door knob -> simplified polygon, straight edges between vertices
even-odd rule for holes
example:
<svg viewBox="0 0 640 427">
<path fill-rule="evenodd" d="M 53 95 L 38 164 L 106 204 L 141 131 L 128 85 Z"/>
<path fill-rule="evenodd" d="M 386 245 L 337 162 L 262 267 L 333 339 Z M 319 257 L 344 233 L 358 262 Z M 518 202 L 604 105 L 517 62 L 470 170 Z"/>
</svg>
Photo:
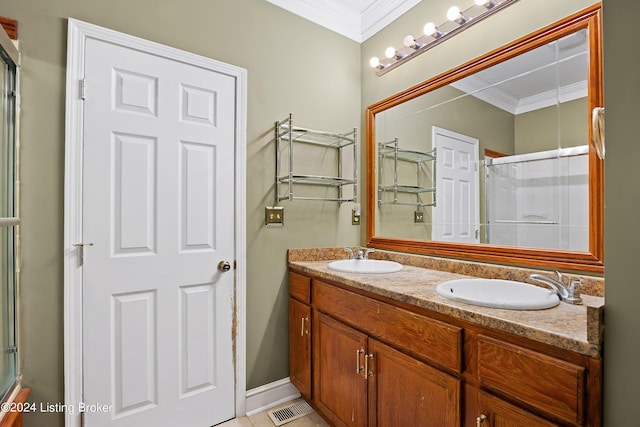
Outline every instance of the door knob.
<svg viewBox="0 0 640 427">
<path fill-rule="evenodd" d="M 218 264 L 218 270 L 222 272 L 228 272 L 231 268 L 231 264 L 227 261 L 220 261 Z"/>
</svg>

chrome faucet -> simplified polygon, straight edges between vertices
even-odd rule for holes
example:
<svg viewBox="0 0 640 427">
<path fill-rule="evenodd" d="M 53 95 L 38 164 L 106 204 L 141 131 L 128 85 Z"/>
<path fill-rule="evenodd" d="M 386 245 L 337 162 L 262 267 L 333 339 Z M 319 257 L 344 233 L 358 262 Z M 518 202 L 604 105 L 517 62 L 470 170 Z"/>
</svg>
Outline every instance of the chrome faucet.
<svg viewBox="0 0 640 427">
<path fill-rule="evenodd" d="M 375 249 L 370 248 L 366 248 L 364 252 L 361 248 L 355 248 L 355 250 L 351 248 L 347 247 L 343 248 L 349 255 L 349 259 L 353 259 L 364 260 L 368 259 L 368 254 L 372 252 L 375 252 Z"/>
<path fill-rule="evenodd" d="M 366 248 L 363 257 L 363 259 L 369 259 L 368 254 L 369 256 L 369 253 L 375 252 L 375 249 L 371 248 Z"/>
<path fill-rule="evenodd" d="M 346 251 L 349 255 L 349 259 L 353 259 L 355 258 L 354 253 L 352 248 L 346 247 L 344 249 L 345 253 Z"/>
<path fill-rule="evenodd" d="M 539 274 L 533 274 L 529 275 L 529 279 L 547 285 L 553 289 L 554 291 L 562 301 L 572 304 L 582 304 L 582 299 L 580 293 L 576 288 L 582 284 L 582 280 L 573 280 L 570 285 L 565 285 L 562 273 L 555 271 L 558 277 L 557 279 Z"/>
</svg>

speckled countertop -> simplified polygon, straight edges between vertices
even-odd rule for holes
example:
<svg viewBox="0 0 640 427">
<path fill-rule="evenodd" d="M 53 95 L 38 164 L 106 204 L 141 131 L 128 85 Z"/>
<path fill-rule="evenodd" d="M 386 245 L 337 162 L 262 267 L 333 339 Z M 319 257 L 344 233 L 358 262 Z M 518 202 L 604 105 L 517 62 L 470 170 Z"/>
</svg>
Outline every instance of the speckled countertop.
<svg viewBox="0 0 640 427">
<path fill-rule="evenodd" d="M 345 256 L 341 253 L 329 248 L 321 253 L 316 250 L 289 250 L 289 267 L 322 279 L 338 282 L 351 287 L 430 310 L 486 327 L 496 329 L 591 357 L 600 358 L 602 335 L 602 318 L 604 298 L 590 295 L 583 295 L 584 305 L 572 305 L 562 302 L 552 309 L 527 311 L 489 308 L 472 305 L 444 298 L 437 294 L 435 289 L 438 284 L 447 280 L 470 277 L 470 274 L 463 274 L 403 264 L 403 269 L 397 273 L 379 274 L 365 274 L 343 273 L 327 269 L 329 262 Z M 377 258 L 392 259 L 392 255 L 381 253 Z M 477 268 L 472 276 L 479 277 L 493 277 L 479 274 Z M 462 268 L 463 273 L 468 273 L 467 269 Z"/>
</svg>

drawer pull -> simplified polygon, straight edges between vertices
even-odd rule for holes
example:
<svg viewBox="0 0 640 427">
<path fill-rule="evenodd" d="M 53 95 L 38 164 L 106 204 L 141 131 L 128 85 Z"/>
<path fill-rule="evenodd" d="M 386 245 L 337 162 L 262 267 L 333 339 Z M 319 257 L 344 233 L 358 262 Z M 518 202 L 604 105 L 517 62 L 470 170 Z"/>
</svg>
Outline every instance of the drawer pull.
<svg viewBox="0 0 640 427">
<path fill-rule="evenodd" d="M 482 414 L 476 419 L 476 425 L 477 427 L 481 427 L 487 420 L 488 422 L 488 418 L 486 415 Z"/>
</svg>

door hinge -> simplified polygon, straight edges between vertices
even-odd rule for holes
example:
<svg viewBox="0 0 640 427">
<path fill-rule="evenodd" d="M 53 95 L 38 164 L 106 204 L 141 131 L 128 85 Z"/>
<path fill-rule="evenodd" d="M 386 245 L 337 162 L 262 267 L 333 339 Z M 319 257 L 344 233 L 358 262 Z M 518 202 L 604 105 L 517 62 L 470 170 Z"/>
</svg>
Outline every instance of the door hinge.
<svg viewBox="0 0 640 427">
<path fill-rule="evenodd" d="M 86 98 L 86 78 L 81 78 L 79 84 L 80 82 L 80 98 L 83 100 L 87 99 Z"/>
<path fill-rule="evenodd" d="M 86 243 L 83 242 L 79 243 L 75 243 L 72 245 L 80 250 L 79 257 L 79 261 L 80 265 L 83 265 L 84 257 L 84 248 L 88 246 L 94 246 L 94 243 Z"/>
<path fill-rule="evenodd" d="M 15 90 L 9 90 L 7 93 L 8 96 L 12 98 L 16 98 L 17 94 Z"/>
<path fill-rule="evenodd" d="M 10 354 L 17 353 L 17 347 L 13 346 L 9 347 L 10 348 L 5 349 L 5 353 Z"/>
</svg>

